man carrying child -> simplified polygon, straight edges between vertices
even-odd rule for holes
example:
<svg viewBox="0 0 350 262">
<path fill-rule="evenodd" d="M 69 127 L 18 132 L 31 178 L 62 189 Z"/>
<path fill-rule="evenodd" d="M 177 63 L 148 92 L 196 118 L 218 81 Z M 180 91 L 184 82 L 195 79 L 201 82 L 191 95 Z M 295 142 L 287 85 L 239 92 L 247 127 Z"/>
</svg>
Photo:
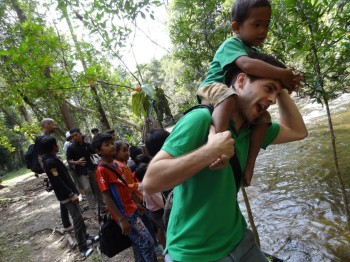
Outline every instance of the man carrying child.
<svg viewBox="0 0 350 262">
<path fill-rule="evenodd" d="M 153 159 L 149 165 L 143 181 L 143 188 L 147 194 L 163 191 L 174 187 L 174 198 L 167 231 L 166 261 L 249 261 L 253 262 L 268 261 L 255 243 L 252 232 L 247 229 L 247 224 L 240 210 L 237 200 L 237 190 L 241 182 L 236 185 L 234 173 L 230 165 L 215 170 L 208 167 L 218 159 L 230 159 L 235 153 L 242 169 L 246 166 L 249 151 L 250 133 L 250 123 L 263 114 L 270 106 L 278 101 L 280 123 L 273 123 L 268 127 L 262 145 L 262 149 L 271 144 L 279 144 L 299 140 L 307 137 L 307 130 L 299 111 L 281 81 L 274 79 L 253 77 L 238 70 L 231 75 L 232 82 L 228 83 L 237 94 L 233 95 L 234 103 L 234 108 L 230 113 L 229 125 L 230 129 L 221 133 L 215 133 L 210 112 L 206 109 L 195 109 L 185 115 L 176 125 L 161 150 Z M 286 68 L 272 57 L 256 53 L 254 58 L 281 68 Z"/>
</svg>

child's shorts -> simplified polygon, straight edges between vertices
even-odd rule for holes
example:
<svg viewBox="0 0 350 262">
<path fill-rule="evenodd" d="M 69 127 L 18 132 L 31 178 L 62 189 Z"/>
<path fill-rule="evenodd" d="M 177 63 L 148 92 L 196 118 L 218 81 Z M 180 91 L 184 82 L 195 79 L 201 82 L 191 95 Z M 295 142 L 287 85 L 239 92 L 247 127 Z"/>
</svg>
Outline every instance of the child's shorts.
<svg viewBox="0 0 350 262">
<path fill-rule="evenodd" d="M 201 105 L 202 104 L 212 105 L 214 108 L 218 105 L 224 100 L 230 96 L 234 95 L 238 95 L 234 89 L 222 83 L 212 83 L 198 89 L 196 94 L 200 97 L 201 101 Z M 271 123 L 271 118 L 270 113 L 266 111 L 256 119 L 254 120 L 253 125 L 258 125 L 266 123 L 270 125 Z"/>
</svg>

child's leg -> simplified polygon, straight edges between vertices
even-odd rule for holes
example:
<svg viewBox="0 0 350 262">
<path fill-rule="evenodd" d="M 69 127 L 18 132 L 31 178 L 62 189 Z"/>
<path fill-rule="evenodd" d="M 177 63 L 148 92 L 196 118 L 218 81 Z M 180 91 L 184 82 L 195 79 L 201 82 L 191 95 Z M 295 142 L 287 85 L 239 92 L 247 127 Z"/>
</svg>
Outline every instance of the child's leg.
<svg viewBox="0 0 350 262">
<path fill-rule="evenodd" d="M 155 224 L 157 228 L 157 237 L 159 241 L 159 242 L 162 246 L 164 250 L 165 249 L 166 243 L 166 238 L 164 228 L 162 222 L 162 218 L 164 213 L 164 209 L 160 209 L 156 211 L 149 211 L 150 217 L 151 219 Z"/>
<path fill-rule="evenodd" d="M 82 251 L 86 246 L 87 235 L 86 230 L 86 226 L 83 219 L 80 209 L 79 204 L 75 204 L 71 202 L 69 202 L 65 204 L 64 205 L 69 212 L 73 220 L 73 224 L 75 236 L 78 245 L 79 251 Z"/>
<path fill-rule="evenodd" d="M 65 207 L 64 204 L 60 203 L 60 211 L 62 224 L 64 229 L 68 229 L 72 226 L 70 221 L 69 219 L 69 215 L 68 211 Z"/>
<path fill-rule="evenodd" d="M 243 185 L 246 186 L 250 186 L 253 174 L 255 163 L 257 157 L 264 139 L 267 129 L 269 125 L 268 123 L 264 123 L 264 124 L 255 125 L 252 130 L 250 138 L 250 144 L 248 157 L 246 166 L 244 171 L 243 178 Z"/>
<path fill-rule="evenodd" d="M 231 118 L 233 109 L 234 109 L 234 98 L 233 96 L 229 96 L 219 104 L 216 106 L 213 112 L 212 117 L 213 124 L 215 127 L 216 133 L 223 132 L 229 129 L 229 122 Z"/>
<path fill-rule="evenodd" d="M 197 90 L 197 96 L 200 97 L 202 104 L 208 104 L 215 107 L 214 111 L 212 115 L 212 121 L 216 131 L 216 133 L 221 132 L 227 131 L 229 127 L 229 123 L 234 107 L 234 98 L 235 92 L 233 89 L 222 83 L 212 83 Z M 228 162 L 228 157 L 223 156 L 219 158 L 209 166 L 211 169 L 218 168 L 222 168 L 226 166 Z"/>
<path fill-rule="evenodd" d="M 223 132 L 229 129 L 229 124 L 232 114 L 233 109 L 234 111 L 234 98 L 232 95 L 228 97 L 215 107 L 212 116 L 212 121 L 216 131 L 216 133 Z M 222 156 L 222 157 L 218 159 L 209 166 L 212 169 L 226 166 L 227 163 L 229 159 Z"/>
<path fill-rule="evenodd" d="M 128 217 L 127 216 L 127 221 L 128 221 L 132 229 L 130 234 L 128 234 L 128 236 L 132 242 L 133 248 L 140 252 L 142 257 L 144 261 L 151 261 L 149 262 L 157 261 L 157 257 L 154 248 L 154 242 L 149 232 L 143 223 L 141 219 L 138 214 L 139 213 L 135 213 Z"/>
</svg>

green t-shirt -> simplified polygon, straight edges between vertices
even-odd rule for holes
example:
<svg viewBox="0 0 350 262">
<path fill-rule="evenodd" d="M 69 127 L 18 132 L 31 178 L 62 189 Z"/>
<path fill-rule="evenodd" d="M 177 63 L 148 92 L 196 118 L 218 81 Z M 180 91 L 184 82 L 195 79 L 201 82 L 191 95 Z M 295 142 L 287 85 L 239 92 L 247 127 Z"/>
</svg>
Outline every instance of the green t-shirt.
<svg viewBox="0 0 350 262">
<path fill-rule="evenodd" d="M 212 61 L 207 75 L 204 81 L 200 84 L 199 88 L 212 83 L 225 83 L 226 73 L 231 71 L 237 67 L 235 63 L 236 59 L 242 56 L 247 56 L 251 52 L 257 52 L 258 50 L 254 48 L 246 46 L 241 40 L 236 37 L 231 37 L 223 42 L 219 48 L 214 56 L 213 61 Z"/>
<path fill-rule="evenodd" d="M 174 198 L 167 231 L 167 250 L 174 261 L 213 261 L 221 259 L 228 255 L 233 248 L 237 245 L 242 238 L 247 226 L 246 222 L 240 210 L 237 200 L 237 195 L 234 176 L 230 165 L 223 169 L 214 171 L 205 168 L 181 184 L 174 188 Z M 207 139 L 209 127 L 211 123 L 211 113 L 206 109 L 197 109 L 188 113 L 177 123 L 162 149 L 174 157 L 178 157 L 193 151 L 205 144 Z M 232 136 L 235 140 L 235 150 L 242 168 L 245 167 L 249 149 L 249 129 L 243 127 L 238 134 L 232 131 Z M 264 148 L 275 139 L 279 131 L 279 125 L 274 123 L 269 128 L 263 144 Z M 231 129 L 234 123 L 230 123 Z"/>
</svg>

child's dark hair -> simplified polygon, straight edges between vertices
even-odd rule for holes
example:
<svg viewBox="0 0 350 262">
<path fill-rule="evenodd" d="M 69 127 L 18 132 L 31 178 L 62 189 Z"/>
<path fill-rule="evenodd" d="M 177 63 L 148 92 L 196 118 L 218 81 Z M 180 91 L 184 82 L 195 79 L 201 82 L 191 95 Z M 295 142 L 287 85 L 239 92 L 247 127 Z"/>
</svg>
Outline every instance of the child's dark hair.
<svg viewBox="0 0 350 262">
<path fill-rule="evenodd" d="M 249 16 L 249 13 L 252 8 L 263 7 L 267 7 L 271 8 L 271 4 L 270 4 L 269 0 L 236 0 L 233 4 L 231 10 L 231 20 L 232 22 L 236 21 L 239 24 L 243 23 Z"/>
<path fill-rule="evenodd" d="M 97 128 L 93 128 L 89 131 L 91 131 L 91 133 L 99 132 L 99 129 Z"/>
<path fill-rule="evenodd" d="M 144 176 L 146 172 L 148 166 L 149 165 L 145 163 L 141 163 L 136 167 L 135 174 L 135 175 L 140 182 L 142 182 Z"/>
<path fill-rule="evenodd" d="M 143 163 L 144 163 L 148 164 L 151 160 L 151 159 L 148 155 L 142 154 L 138 155 L 135 159 L 135 164 L 137 165 Z"/>
<path fill-rule="evenodd" d="M 267 63 L 274 66 L 282 68 L 286 68 L 286 66 L 281 62 L 274 57 L 273 56 L 262 53 L 259 53 L 255 52 L 248 55 L 249 58 L 257 59 Z M 238 74 L 243 72 L 237 67 L 236 69 L 231 72 L 228 72 L 226 77 L 225 82 L 228 86 L 234 86 L 234 84 L 236 80 Z M 258 79 L 261 79 L 261 77 L 259 77 L 252 75 L 248 75 L 251 82 L 252 82 Z"/>
<path fill-rule="evenodd" d="M 137 156 L 141 154 L 143 154 L 143 152 L 141 148 L 136 146 L 131 146 L 129 149 L 130 158 L 135 161 Z"/>
<path fill-rule="evenodd" d="M 154 129 L 147 133 L 146 138 L 145 144 L 148 152 L 151 156 L 154 156 L 159 152 L 163 145 L 165 141 L 170 134 L 169 132 L 163 129 Z"/>
<path fill-rule="evenodd" d="M 40 141 L 40 150 L 42 154 L 50 154 L 53 150 L 56 145 L 57 147 L 57 141 L 55 137 L 51 136 L 44 136 Z"/>
<path fill-rule="evenodd" d="M 128 144 L 123 141 L 119 140 L 115 142 L 116 152 L 120 152 L 119 151 L 123 145 L 126 145 L 128 148 Z"/>
<path fill-rule="evenodd" d="M 92 142 L 91 147 L 95 152 L 100 149 L 101 149 L 103 142 L 108 141 L 114 141 L 111 135 L 109 134 L 101 133 L 103 134 L 98 134 L 95 136 L 94 137 Z"/>
<path fill-rule="evenodd" d="M 80 129 L 76 127 L 75 127 L 69 130 L 70 135 L 71 134 L 76 133 L 74 132 L 81 133 Z"/>
</svg>

